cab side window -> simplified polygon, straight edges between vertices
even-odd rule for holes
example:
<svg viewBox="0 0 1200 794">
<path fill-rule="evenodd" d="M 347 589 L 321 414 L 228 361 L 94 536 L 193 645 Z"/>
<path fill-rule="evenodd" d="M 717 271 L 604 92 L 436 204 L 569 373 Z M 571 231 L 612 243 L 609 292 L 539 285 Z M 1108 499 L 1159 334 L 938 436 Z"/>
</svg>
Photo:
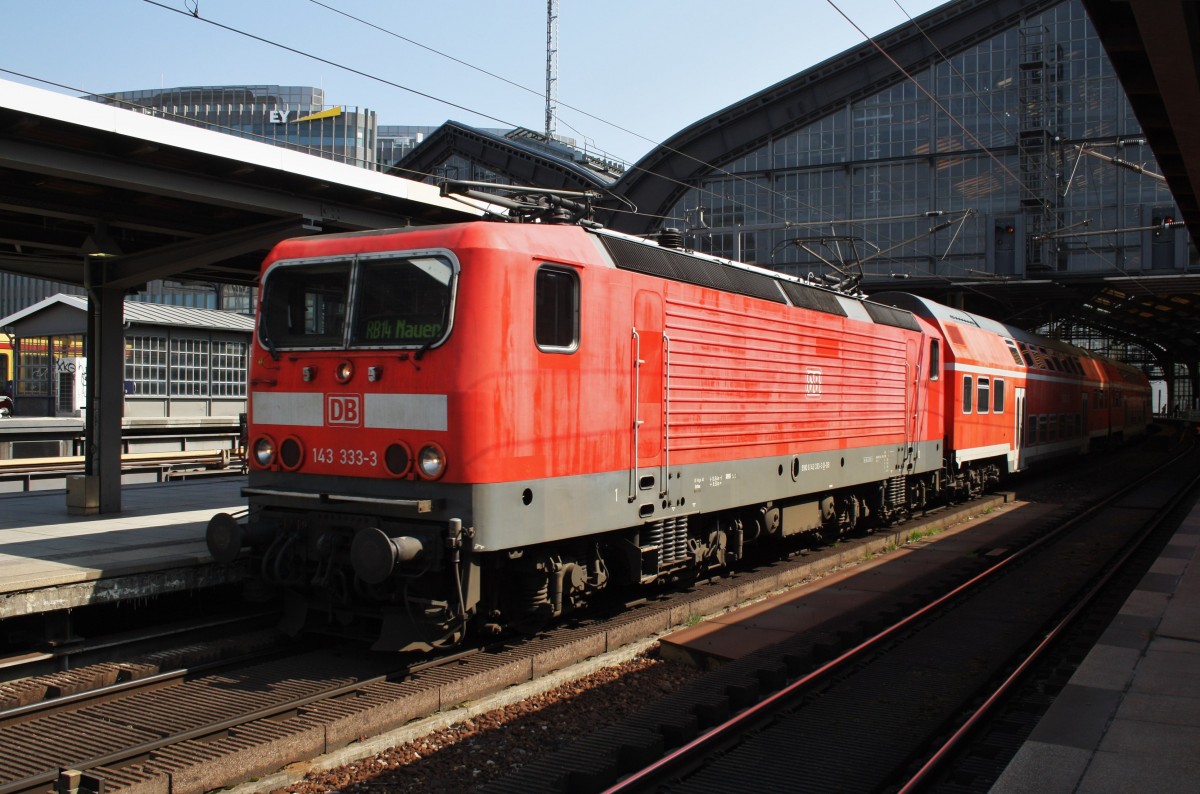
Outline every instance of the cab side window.
<svg viewBox="0 0 1200 794">
<path fill-rule="evenodd" d="M 539 349 L 548 352 L 574 352 L 579 346 L 580 312 L 580 284 L 577 274 L 569 268 L 550 266 L 543 266 L 537 271 L 535 285 L 535 340 Z"/>
</svg>

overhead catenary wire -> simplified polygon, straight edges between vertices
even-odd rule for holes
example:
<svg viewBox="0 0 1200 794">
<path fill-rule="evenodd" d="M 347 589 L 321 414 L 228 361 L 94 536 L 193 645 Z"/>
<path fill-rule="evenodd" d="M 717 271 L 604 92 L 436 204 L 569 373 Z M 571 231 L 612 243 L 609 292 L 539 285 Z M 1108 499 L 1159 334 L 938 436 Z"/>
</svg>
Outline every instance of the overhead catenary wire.
<svg viewBox="0 0 1200 794">
<path fill-rule="evenodd" d="M 828 4 L 864 37 L 873 47 L 923 94 L 932 102 L 934 106 L 959 128 L 969 140 L 975 144 L 1000 170 L 1011 178 L 1018 187 L 1032 198 L 1038 200 L 1042 199 L 1031 188 L 1023 183 L 1017 175 L 957 117 L 947 109 L 942 103 L 871 36 L 864 31 L 839 8 L 835 0 L 825 0 Z"/>
<path fill-rule="evenodd" d="M 234 33 L 240 34 L 264 43 L 276 46 L 299 55 L 312 58 L 320 62 L 349 71 L 448 105 L 493 120 L 510 127 L 521 126 L 488 114 L 391 81 L 319 56 L 315 56 L 295 48 L 280 44 L 248 32 L 191 14 L 187 14 Z M 785 203 L 792 203 L 799 207 L 805 207 L 817 213 L 832 216 L 831 212 L 799 200 L 796 196 L 778 192 L 771 187 L 699 159 L 616 124 L 560 101 L 558 104 L 586 115 L 600 122 L 642 139 L 700 164 L 722 176 L 738 180 L 779 198 Z M 468 67 L 476 70 L 536 95 L 540 95 L 537 91 L 521 85 L 481 68 L 395 33 L 368 21 L 341 11 L 317 0 L 309 0 L 314 4 L 368 26 L 430 51 Z M 726 202 L 748 206 L 732 197 L 706 188 L 702 185 L 675 179 L 634 165 L 632 167 L 657 178 L 664 179 L 701 195 L 713 196 Z M 834 5 L 835 10 L 850 22 L 855 29 L 895 63 L 883 50 L 839 9 Z M 787 224 L 787 220 L 773 212 L 755 208 L 777 221 Z M 143 1 L 164 9 L 184 13 L 152 0 Z M 970 136 L 970 133 L 962 123 L 955 119 L 956 123 Z M 951 115 L 945 108 L 933 100 L 942 112 Z M 900 70 L 911 81 L 916 82 L 909 73 Z M 649 217 L 646 213 L 637 213 Z"/>
<path fill-rule="evenodd" d="M 506 120 L 395 82 L 352 67 L 281 44 L 234 27 L 201 17 L 197 14 L 183 12 L 172 8 L 154 0 L 143 0 L 146 2 L 164 9 L 196 18 L 231 32 L 251 38 L 262 43 L 277 47 L 301 56 L 310 58 L 326 64 L 438 102 L 490 119 L 506 126 L 515 127 L 521 126 Z M 742 181 L 753 186 L 757 190 L 763 190 L 768 194 L 778 196 L 782 202 L 808 208 L 819 214 L 831 215 L 830 211 L 803 202 L 793 195 L 780 193 L 768 185 L 750 179 L 661 144 L 656 144 L 669 151 L 675 152 L 700 164 L 719 175 Z M 669 181 L 687 189 L 696 191 L 700 195 L 706 195 L 719 198 L 724 202 L 748 206 L 734 198 L 707 188 L 702 185 L 676 179 L 644 169 L 638 169 L 646 173 Z M 955 121 L 957 125 L 991 157 L 995 160 L 995 155 L 979 142 L 963 123 L 952 115 L 908 73 L 900 68 L 901 73 L 920 88 L 926 94 L 939 110 Z M 311 0 L 315 4 L 332 11 L 349 17 L 357 21 L 425 48 L 475 69 L 479 68 L 435 50 L 412 40 L 386 30 L 379 26 L 340 11 L 326 4 Z M 895 65 L 894 59 L 845 14 L 830 0 L 830 5 L 887 58 Z M 652 143 L 656 142 L 637 133 L 564 103 L 558 103 L 583 114 Z M 755 209 L 778 221 L 787 223 L 786 219 L 769 210 Z M 536 92 L 485 70 L 479 70 L 532 93 Z M 1011 172 L 1000 163 L 1001 168 L 1012 176 Z"/>
<path fill-rule="evenodd" d="M 640 139 L 654 146 L 703 166 L 718 176 L 733 179 L 778 198 L 784 203 L 791 203 L 797 207 L 807 209 L 827 219 L 815 223 L 855 223 L 836 219 L 830 211 L 803 201 L 794 195 L 777 191 L 768 184 L 761 183 L 694 156 L 556 98 L 556 106 L 569 109 L 607 126 Z M 435 48 L 393 31 L 379 24 L 336 8 L 321 0 L 308 0 L 313 4 L 384 34 L 398 39 L 535 96 L 542 96 L 541 92 Z M 749 209 L 749 205 L 731 196 L 708 189 L 697 183 L 687 182 L 632 164 L 626 164 L 629 168 L 677 185 L 686 189 Z M 773 212 L 754 207 L 785 227 L 791 222 Z M 637 211 L 639 216 L 670 220 L 670 216 L 661 216 Z M 558 118 L 560 122 L 582 137 L 588 136 Z M 624 213 L 624 211 L 611 209 L 607 211 Z"/>
<path fill-rule="evenodd" d="M 336 62 L 237 28 L 167 6 L 157 0 L 142 0 L 150 5 L 199 20 L 233 33 L 252 39 L 325 64 L 414 94 L 497 122 L 505 126 L 515 128 L 524 126 L 492 115 L 395 82 L 347 65 Z M 676 184 L 724 198 L 718 194 L 681 181 L 672 179 Z M 708 167 L 717 169 L 710 164 L 697 160 Z M 729 176 L 739 179 L 738 175 L 725 172 Z M 558 103 L 565 107 L 570 107 L 564 103 Z M 641 169 L 647 173 L 652 172 Z"/>
<path fill-rule="evenodd" d="M 202 16 L 171 7 L 156 0 L 144 0 L 142 1 L 167 11 L 187 16 L 225 30 L 293 53 L 392 87 L 477 115 L 510 127 L 522 126 L 496 116 L 461 105 L 454 102 L 341 63 L 298 49 L 216 21 Z"/>
<path fill-rule="evenodd" d="M 818 207 L 802 202 L 790 195 L 776 191 L 768 186 L 759 185 L 744 176 L 727 170 L 646 136 L 628 128 L 556 98 L 555 106 L 569 109 L 595 121 L 637 138 L 657 147 L 690 160 L 722 176 L 743 182 L 757 188 L 761 187 L 769 193 L 786 201 L 790 200 L 801 206 L 819 213 L 831 214 Z M 486 69 L 392 31 L 380 25 L 336 8 L 320 0 L 308 0 L 314 4 L 385 34 L 396 38 L 521 90 L 537 96 L 542 96 L 540 91 L 504 77 Z M 744 203 L 694 184 L 663 175 L 632 163 L 626 163 L 627 167 L 701 193 L 716 197 L 746 207 Z M 560 118 L 557 120 L 582 137 L 588 137 L 583 133 Z M 777 221 L 785 221 L 780 216 L 768 212 Z M 637 213 L 645 217 L 663 217 L 641 213 Z"/>
</svg>

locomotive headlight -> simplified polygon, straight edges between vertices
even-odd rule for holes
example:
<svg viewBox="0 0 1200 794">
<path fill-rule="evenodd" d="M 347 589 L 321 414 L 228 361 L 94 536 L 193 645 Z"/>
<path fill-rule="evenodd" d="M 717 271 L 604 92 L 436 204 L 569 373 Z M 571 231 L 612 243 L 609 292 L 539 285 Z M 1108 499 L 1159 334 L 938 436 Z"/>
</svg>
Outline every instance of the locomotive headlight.
<svg viewBox="0 0 1200 794">
<path fill-rule="evenodd" d="M 350 361 L 344 360 L 339 362 L 335 370 L 335 379 L 340 383 L 345 383 L 349 381 L 353 374 L 353 368 Z"/>
<path fill-rule="evenodd" d="M 289 436 L 281 441 L 279 447 L 279 459 L 281 467 L 288 471 L 294 471 L 298 469 L 304 461 L 304 447 L 300 439 L 294 436 Z"/>
<path fill-rule="evenodd" d="M 446 461 L 444 452 L 437 444 L 431 443 L 422 447 L 418 455 L 417 466 L 420 474 L 424 479 L 434 480 L 439 478 L 444 474 L 446 467 Z"/>
<path fill-rule="evenodd" d="M 257 439 L 254 443 L 253 453 L 254 459 L 258 466 L 265 468 L 270 466 L 274 461 L 276 452 L 273 440 L 268 437 L 264 436 Z"/>
<path fill-rule="evenodd" d="M 412 461 L 411 451 L 407 445 L 402 442 L 397 442 L 388 446 L 385 452 L 384 461 L 387 470 L 392 476 L 401 477 L 408 475 L 411 469 Z"/>
</svg>

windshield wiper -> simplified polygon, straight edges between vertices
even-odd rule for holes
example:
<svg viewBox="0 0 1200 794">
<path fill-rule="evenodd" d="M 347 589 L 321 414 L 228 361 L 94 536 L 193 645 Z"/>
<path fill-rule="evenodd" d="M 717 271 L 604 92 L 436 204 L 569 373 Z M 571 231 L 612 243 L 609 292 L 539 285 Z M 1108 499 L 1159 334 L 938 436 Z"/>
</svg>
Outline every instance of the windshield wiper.
<svg viewBox="0 0 1200 794">
<path fill-rule="evenodd" d="M 445 334 L 445 330 L 448 313 L 448 301 L 442 300 L 442 310 L 439 322 L 439 326 L 442 330 L 441 334 L 429 340 L 416 351 L 413 357 L 415 361 L 419 361 L 432 347 L 437 342 L 444 338 Z"/>
<path fill-rule="evenodd" d="M 428 350 L 430 350 L 437 340 L 436 338 L 428 341 L 414 353 L 413 358 L 415 361 L 419 361 Z"/>
</svg>

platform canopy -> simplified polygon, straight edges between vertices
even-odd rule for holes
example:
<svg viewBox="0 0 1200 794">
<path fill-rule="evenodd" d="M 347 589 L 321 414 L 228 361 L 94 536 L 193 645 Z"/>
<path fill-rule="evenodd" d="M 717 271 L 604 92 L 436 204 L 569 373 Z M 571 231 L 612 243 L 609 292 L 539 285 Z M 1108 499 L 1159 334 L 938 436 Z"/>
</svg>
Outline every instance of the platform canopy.
<svg viewBox="0 0 1200 794">
<path fill-rule="evenodd" d="M 93 275 L 113 287 L 128 289 L 161 277 L 247 285 L 255 281 L 264 255 L 274 243 L 291 236 L 466 220 L 479 216 L 479 210 L 440 196 L 436 187 L 264 143 L 0 79 L 0 270 L 83 286 Z M 104 274 L 85 275 L 85 262 L 102 261 Z"/>
</svg>

